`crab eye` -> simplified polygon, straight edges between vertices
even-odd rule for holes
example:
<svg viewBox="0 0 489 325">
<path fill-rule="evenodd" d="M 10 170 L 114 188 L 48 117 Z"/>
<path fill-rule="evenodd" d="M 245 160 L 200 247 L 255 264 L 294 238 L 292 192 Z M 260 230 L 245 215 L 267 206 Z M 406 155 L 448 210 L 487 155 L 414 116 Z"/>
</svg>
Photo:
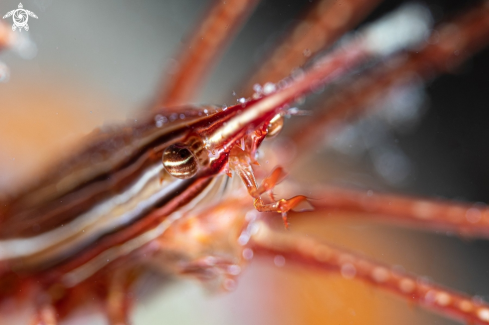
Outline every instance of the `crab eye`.
<svg viewBox="0 0 489 325">
<path fill-rule="evenodd" d="M 271 119 L 267 128 L 267 133 L 266 138 L 271 138 L 279 134 L 283 127 L 284 120 L 282 116 L 278 114 Z"/>
<path fill-rule="evenodd" d="M 189 178 L 193 176 L 197 173 L 198 169 L 198 165 L 197 160 L 191 150 L 189 150 L 187 146 L 180 144 L 174 144 L 166 148 L 164 152 L 163 151 L 162 161 L 165 168 L 168 173 L 173 176 L 180 179 L 185 179 Z"/>
</svg>

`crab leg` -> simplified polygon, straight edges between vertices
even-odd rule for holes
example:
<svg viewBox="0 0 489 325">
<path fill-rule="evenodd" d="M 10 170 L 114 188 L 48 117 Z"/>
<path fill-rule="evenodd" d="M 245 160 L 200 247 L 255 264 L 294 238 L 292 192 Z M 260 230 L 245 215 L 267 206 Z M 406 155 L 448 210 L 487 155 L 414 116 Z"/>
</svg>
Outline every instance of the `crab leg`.
<svg viewBox="0 0 489 325">
<path fill-rule="evenodd" d="M 489 238 L 489 209 L 479 204 L 459 204 L 448 201 L 423 199 L 376 193 L 372 191 L 359 191 L 344 189 L 337 187 L 325 187 L 313 190 L 313 198 L 309 201 L 316 211 L 332 213 L 352 213 L 356 217 L 376 218 L 386 222 L 404 223 L 425 228 L 430 226 L 434 229 L 453 231 L 463 235 Z"/>
<path fill-rule="evenodd" d="M 382 264 L 306 237 L 293 235 L 289 232 L 285 233 L 271 229 L 263 222 L 259 222 L 258 231 L 251 239 L 249 245 L 256 256 L 275 256 L 279 255 L 302 266 L 339 274 L 348 279 L 356 279 L 361 280 L 374 287 L 391 292 L 405 300 L 446 317 L 474 324 L 489 324 L 489 304 L 474 300 L 470 297 L 439 285 L 419 282 L 414 275 L 402 273 Z"/>
<path fill-rule="evenodd" d="M 337 127 L 339 123 L 345 123 L 362 115 L 370 102 L 374 101 L 393 85 L 400 82 L 410 82 L 413 76 L 418 76 L 424 79 L 430 79 L 438 74 L 450 71 L 468 57 L 484 47 L 489 40 L 489 3 L 486 1 L 467 12 L 451 22 L 441 26 L 433 33 L 426 47 L 417 53 L 410 53 L 407 57 L 401 56 L 392 59 L 384 64 L 383 71 L 369 75 L 360 79 L 352 84 L 348 84 L 345 89 L 326 102 L 319 111 L 324 113 L 315 115 L 313 121 L 309 121 L 307 126 L 308 132 L 303 132 L 301 127 L 291 137 L 298 148 L 304 148 L 308 145 L 314 145 L 319 137 L 322 137 Z"/>
<path fill-rule="evenodd" d="M 401 81 L 409 82 L 409 76 L 416 74 L 426 79 L 432 78 L 434 74 L 449 71 L 466 57 L 480 49 L 489 40 L 489 6 L 485 3 L 469 11 L 450 24 L 440 28 L 433 35 L 424 49 L 418 53 L 412 53 L 405 59 L 395 58 L 385 65 L 384 72 L 362 78 L 346 91 L 342 92 L 327 102 L 324 112 L 308 123 L 308 132 L 298 132 L 290 137 L 299 149 L 312 144 L 326 132 L 328 133 L 338 127 L 338 122 L 344 123 L 348 119 L 356 118 L 365 112 L 365 108 L 388 88 Z M 317 209 L 332 210 L 344 212 L 360 212 L 370 216 L 375 216 L 394 221 L 401 221 L 432 226 L 437 229 L 446 229 L 470 236 L 487 236 L 489 229 L 485 209 L 477 206 L 407 198 L 375 194 L 368 194 L 340 189 L 322 188 L 314 196 L 319 195 L 322 200 L 310 201 Z M 458 38 L 448 32 L 457 25 Z"/>
<path fill-rule="evenodd" d="M 210 70 L 232 38 L 246 20 L 247 16 L 251 13 L 259 0 L 216 0 L 203 20 L 195 28 L 191 38 L 186 41 L 179 54 L 178 66 L 171 76 L 167 76 L 169 81 L 164 88 L 157 102 L 158 106 L 170 107 L 189 103 L 193 98 Z"/>
<path fill-rule="evenodd" d="M 276 47 L 267 60 L 264 61 L 243 88 L 244 96 L 248 98 L 254 84 L 264 84 L 267 82 L 271 82 L 275 83 L 288 76 L 293 69 L 300 67 L 305 64 L 308 59 L 313 56 L 319 51 L 328 47 L 338 40 L 343 34 L 356 25 L 381 1 L 379 0 L 348 0 L 339 2 L 328 0 L 323 0 L 316 3 L 306 16 L 299 24 L 295 26 L 285 39 Z"/>
</svg>

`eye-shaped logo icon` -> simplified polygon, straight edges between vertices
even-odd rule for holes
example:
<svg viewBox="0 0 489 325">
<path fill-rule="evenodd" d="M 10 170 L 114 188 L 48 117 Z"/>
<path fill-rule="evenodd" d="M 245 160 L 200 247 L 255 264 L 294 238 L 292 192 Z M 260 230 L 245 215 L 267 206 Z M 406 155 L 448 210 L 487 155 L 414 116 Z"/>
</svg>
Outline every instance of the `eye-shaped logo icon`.
<svg viewBox="0 0 489 325">
<path fill-rule="evenodd" d="M 14 31 L 18 28 L 21 33 L 23 27 L 27 32 L 29 29 L 29 25 L 27 24 L 28 20 L 29 15 L 30 16 L 37 19 L 38 18 L 36 14 L 35 14 L 31 11 L 23 9 L 23 5 L 19 2 L 18 8 L 7 13 L 7 14 L 3 16 L 3 20 L 11 16 L 13 17 L 13 21 L 12 30 Z"/>
</svg>

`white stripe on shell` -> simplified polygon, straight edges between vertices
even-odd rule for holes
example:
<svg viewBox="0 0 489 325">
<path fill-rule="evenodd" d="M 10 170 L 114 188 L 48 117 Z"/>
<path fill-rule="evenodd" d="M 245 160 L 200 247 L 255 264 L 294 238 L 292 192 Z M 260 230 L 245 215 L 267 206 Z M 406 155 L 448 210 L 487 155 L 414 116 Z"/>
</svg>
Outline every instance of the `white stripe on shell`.
<svg viewBox="0 0 489 325">
<path fill-rule="evenodd" d="M 82 245 L 113 229 L 128 223 L 138 216 L 141 211 L 162 197 L 172 192 L 182 181 L 176 180 L 161 189 L 156 188 L 157 193 L 142 201 L 134 208 L 129 210 L 125 209 L 127 205 L 136 197 L 140 200 L 141 194 L 147 194 L 144 189 L 151 185 L 159 185 L 159 175 L 163 167 L 160 163 L 144 173 L 135 183 L 122 193 L 98 204 L 69 223 L 65 225 L 34 237 L 22 239 L 12 239 L 0 241 L 0 260 L 4 260 L 28 257 L 45 252 L 52 249 L 54 254 L 61 254 L 72 249 L 74 245 Z M 121 212 L 129 211 L 125 213 L 116 214 L 119 208 Z M 69 241 L 68 245 L 64 244 L 60 245 L 64 241 Z"/>
<path fill-rule="evenodd" d="M 74 286 L 90 277 L 96 272 L 112 261 L 128 254 L 159 237 L 171 226 L 173 222 L 179 219 L 188 212 L 194 210 L 195 207 L 205 199 L 209 199 L 209 192 L 216 189 L 216 185 L 220 188 L 225 186 L 222 176 L 218 182 L 215 177 L 208 186 L 204 190 L 181 209 L 174 212 L 157 226 L 134 238 L 127 241 L 120 245 L 108 249 L 102 252 L 86 263 L 64 275 L 62 279 L 65 285 L 69 287 Z M 218 198 L 212 196 L 211 202 Z"/>
</svg>

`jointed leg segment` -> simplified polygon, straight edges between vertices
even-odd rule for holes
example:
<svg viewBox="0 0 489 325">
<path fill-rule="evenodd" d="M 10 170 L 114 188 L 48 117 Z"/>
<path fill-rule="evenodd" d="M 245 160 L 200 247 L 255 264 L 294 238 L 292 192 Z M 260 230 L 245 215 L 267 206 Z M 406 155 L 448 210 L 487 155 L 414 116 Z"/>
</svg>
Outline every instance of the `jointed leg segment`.
<svg viewBox="0 0 489 325">
<path fill-rule="evenodd" d="M 272 191 L 275 185 L 279 183 L 286 175 L 284 171 L 281 167 L 277 167 L 267 178 L 265 178 L 261 185 L 257 186 L 250 160 L 250 155 L 239 146 L 235 146 L 231 151 L 229 162 L 230 170 L 235 171 L 239 176 L 245 185 L 249 194 L 254 198 L 254 205 L 257 210 L 261 212 L 277 212 L 282 214 L 282 218 L 284 222 L 285 227 L 288 228 L 287 212 L 291 210 L 303 202 L 307 201 L 307 197 L 301 195 L 286 199 L 275 200 Z M 269 203 L 266 203 L 262 200 L 261 195 L 266 192 L 268 192 L 273 202 Z"/>
<path fill-rule="evenodd" d="M 193 35 L 185 44 L 178 56 L 179 60 L 176 70 L 163 90 L 156 104 L 167 107 L 175 106 L 189 103 L 194 98 L 199 87 L 204 80 L 213 64 L 215 63 L 234 34 L 238 31 L 241 24 L 246 21 L 246 17 L 251 13 L 259 0 L 234 0 L 220 1 L 215 0 L 207 15 L 195 29 Z"/>
<path fill-rule="evenodd" d="M 338 187 L 321 187 L 314 190 L 315 195 L 318 199 L 311 202 L 316 211 L 348 213 L 362 218 L 377 219 L 389 222 L 419 226 L 425 229 L 449 230 L 465 236 L 481 237 L 485 238 L 489 237 L 489 209 L 481 204 L 473 204 L 461 203 L 439 200 L 432 200 L 396 195 L 383 194 L 370 191 L 362 191 L 350 190 Z"/>
<path fill-rule="evenodd" d="M 366 282 L 373 286 L 393 293 L 408 301 L 445 316 L 464 321 L 470 324 L 489 324 L 489 304 L 479 301 L 475 301 L 471 297 L 438 285 L 418 281 L 415 276 L 394 270 L 389 267 L 338 248 L 301 236 L 294 235 L 290 233 L 283 233 L 269 228 L 264 222 L 260 222 L 258 232 L 251 238 L 250 247 L 257 256 L 274 256 L 281 255 L 286 259 L 304 266 L 340 274 L 347 279 L 358 279 Z"/>
</svg>

